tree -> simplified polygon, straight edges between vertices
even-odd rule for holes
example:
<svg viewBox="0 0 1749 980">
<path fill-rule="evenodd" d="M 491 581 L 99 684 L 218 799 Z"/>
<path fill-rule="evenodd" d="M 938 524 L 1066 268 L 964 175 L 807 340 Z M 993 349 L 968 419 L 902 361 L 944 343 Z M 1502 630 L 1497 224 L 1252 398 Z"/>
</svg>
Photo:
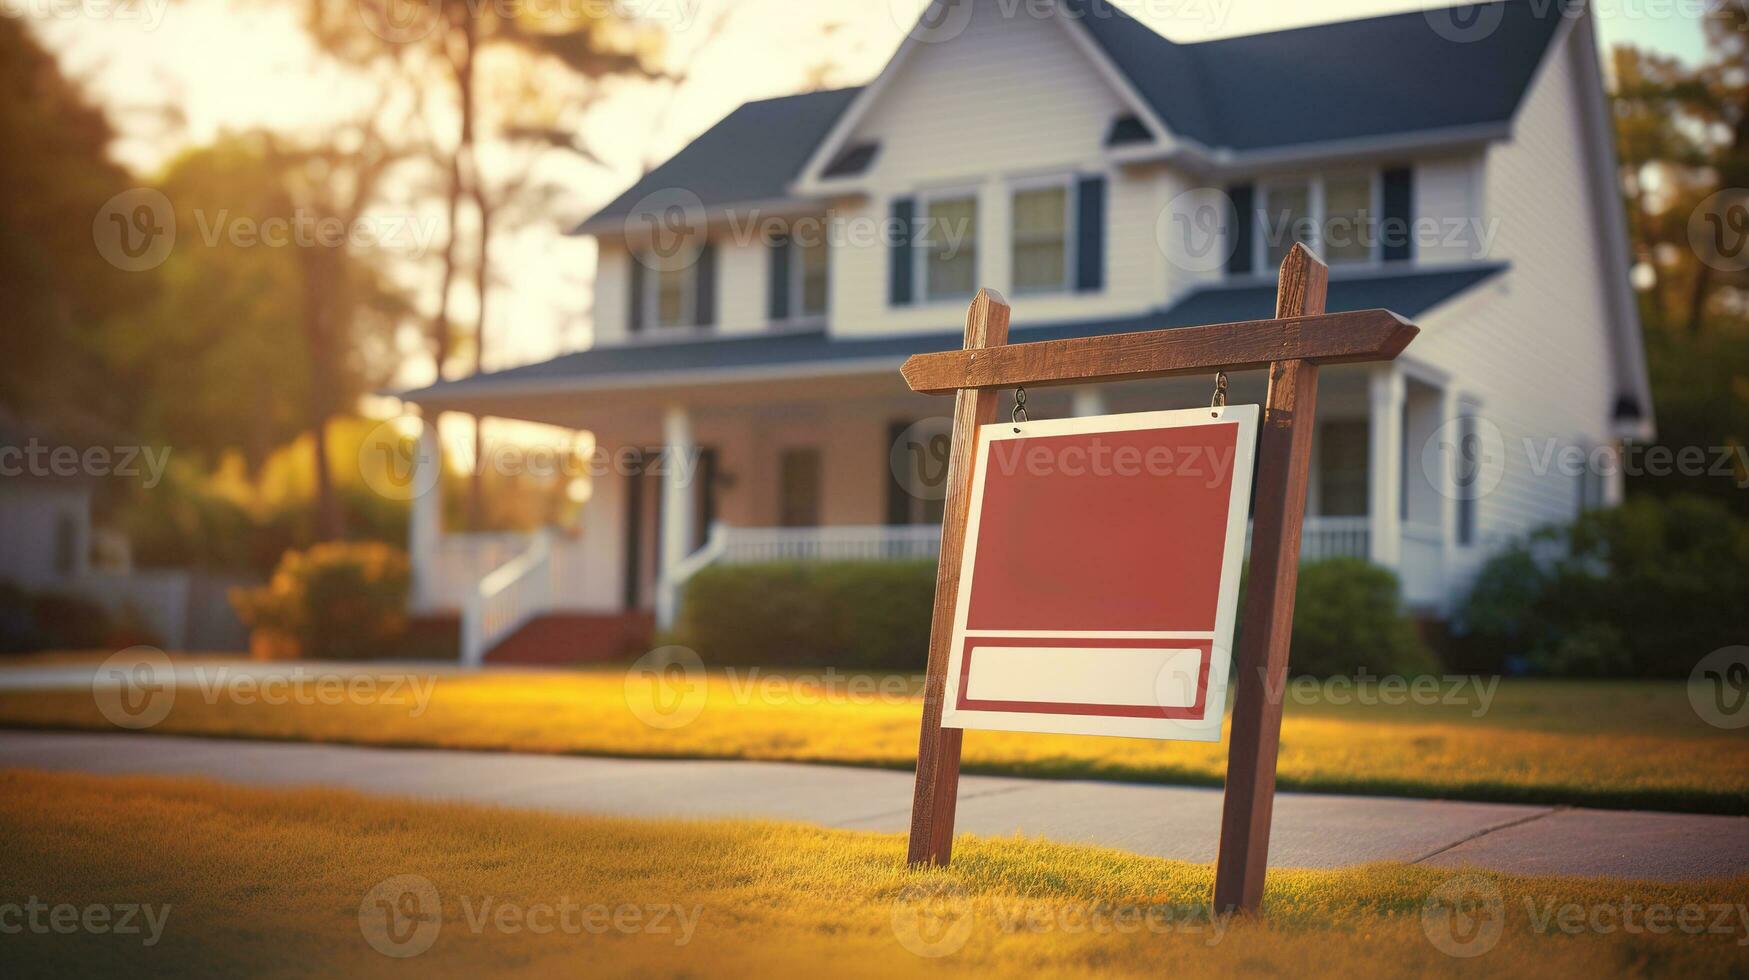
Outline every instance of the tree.
<svg viewBox="0 0 1749 980">
<path fill-rule="evenodd" d="M 127 173 L 106 155 L 114 133 L 106 118 L 60 70 L 54 58 L 38 44 L 20 19 L 0 16 L 0 81 L 7 96 L 0 101 L 0 187 L 0 309 L 6 310 L 6 326 L 0 330 L 0 403 L 14 412 L 63 426 L 85 420 L 103 426 L 124 426 L 128 416 L 114 403 L 115 387 L 103 384 L 102 324 L 151 293 L 153 276 L 116 269 L 93 245 L 93 220 L 111 197 L 131 187 Z"/>
</svg>

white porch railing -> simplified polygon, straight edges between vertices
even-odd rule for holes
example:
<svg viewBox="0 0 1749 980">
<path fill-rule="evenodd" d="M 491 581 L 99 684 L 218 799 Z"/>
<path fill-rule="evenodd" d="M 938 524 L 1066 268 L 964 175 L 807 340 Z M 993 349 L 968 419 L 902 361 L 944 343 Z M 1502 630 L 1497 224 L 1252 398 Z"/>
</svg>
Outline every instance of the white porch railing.
<svg viewBox="0 0 1749 980">
<path fill-rule="evenodd" d="M 939 553 L 940 525 L 847 526 L 757 528 L 723 527 L 723 562 L 732 564 L 771 561 L 834 561 L 931 559 Z"/>
<path fill-rule="evenodd" d="M 1324 516 L 1308 515 L 1304 521 L 1301 537 L 1300 556 L 1302 563 L 1340 557 L 1370 558 L 1370 519 L 1366 516 Z M 1247 530 L 1246 553 L 1250 552 L 1252 528 L 1248 522 Z"/>
<path fill-rule="evenodd" d="M 481 580 L 464 605 L 461 623 L 462 663 L 479 667 L 488 651 L 535 616 L 552 608 L 553 545 L 551 532 L 543 531 L 535 535 L 532 542 L 522 554 L 492 571 Z"/>
</svg>

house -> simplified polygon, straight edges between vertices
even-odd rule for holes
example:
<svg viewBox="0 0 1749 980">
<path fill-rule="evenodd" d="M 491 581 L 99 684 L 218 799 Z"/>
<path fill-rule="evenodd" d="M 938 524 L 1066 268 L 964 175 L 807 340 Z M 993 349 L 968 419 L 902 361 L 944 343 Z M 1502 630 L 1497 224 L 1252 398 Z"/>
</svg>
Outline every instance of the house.
<svg viewBox="0 0 1749 980">
<path fill-rule="evenodd" d="M 958 347 L 966 303 L 978 286 L 996 287 L 1014 306 L 1012 342 L 1271 316 L 1276 263 L 1297 239 L 1329 262 L 1331 311 L 1384 307 L 1418 322 L 1423 335 L 1396 363 L 1324 371 L 1303 555 L 1360 555 L 1399 572 L 1409 605 L 1434 617 L 1449 611 L 1482 561 L 1511 537 L 1620 498 L 1619 477 L 1551 465 L 1550 450 L 1572 446 L 1596 455 L 1651 433 L 1651 405 L 1632 292 L 1609 114 L 1588 9 L 1526 0 L 1397 15 L 1191 44 L 1173 43 L 1103 1 L 941 0 L 868 86 L 754 102 L 735 111 L 576 229 L 599 242 L 593 347 L 548 361 L 437 384 L 405 395 L 427 414 L 452 410 L 588 429 L 617 462 L 614 475 L 594 479 L 581 536 L 504 540 L 441 533 L 434 493 L 417 500 L 413 547 L 421 611 L 464 610 L 466 655 L 477 660 L 526 621 L 545 615 L 672 618 L 685 579 L 710 562 L 933 555 L 947 402 L 907 393 L 896 369 L 908 354 Z M 1033 393 L 1031 418 L 1206 405 L 1213 379 L 1170 379 Z M 1263 377 L 1235 375 L 1232 401 L 1262 401 Z"/>
</svg>

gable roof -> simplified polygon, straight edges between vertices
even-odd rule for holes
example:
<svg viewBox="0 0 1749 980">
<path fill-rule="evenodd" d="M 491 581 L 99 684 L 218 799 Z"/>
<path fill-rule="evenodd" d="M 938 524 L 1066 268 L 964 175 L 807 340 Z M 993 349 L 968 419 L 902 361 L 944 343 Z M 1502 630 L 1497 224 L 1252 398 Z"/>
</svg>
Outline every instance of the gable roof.
<svg viewBox="0 0 1749 980">
<path fill-rule="evenodd" d="M 680 188 L 696 194 L 706 209 L 726 205 L 786 198 L 791 180 L 861 89 L 850 88 L 756 101 L 742 105 L 578 227 L 574 233 L 600 230 L 603 223 L 619 223 L 632 213 L 641 199 L 660 190 Z"/>
<path fill-rule="evenodd" d="M 957 349 L 962 341 L 957 331 L 854 339 L 813 332 L 760 333 L 739 337 L 710 336 L 692 340 L 599 347 L 561 356 L 551 360 L 440 383 L 399 395 L 410 402 L 439 406 L 459 401 L 474 403 L 536 390 L 644 387 L 657 384 L 700 384 L 789 371 L 894 370 L 910 354 Z M 1010 344 L 1273 317 L 1277 286 L 1271 278 L 1242 283 L 1214 285 L 1195 291 L 1168 307 L 1137 316 L 1038 323 L 1017 322 L 1010 334 Z M 1338 276 L 1329 279 L 1327 309 L 1331 312 L 1384 308 L 1412 319 L 1484 282 L 1508 267 L 1501 262 L 1438 270 Z"/>
<path fill-rule="evenodd" d="M 1461 13 L 1419 11 L 1190 44 L 1176 44 L 1126 15 L 1108 0 L 1066 0 L 1084 12 L 1075 18 L 1174 132 L 1210 147 L 1240 151 L 1510 122 L 1563 18 L 1563 4 L 1514 0 L 1457 8 Z M 1459 23 L 1498 24 L 1483 38 L 1463 42 L 1443 36 L 1430 18 L 1449 16 Z"/>
<path fill-rule="evenodd" d="M 1419 11 L 1190 44 L 1174 43 L 1121 11 L 1111 0 L 1064 0 L 1068 27 L 1084 33 L 1174 134 L 1216 151 L 1238 152 L 1288 149 L 1338 141 L 1493 127 L 1503 136 L 1565 15 L 1567 0 L 1500 0 L 1429 12 Z M 858 87 L 752 102 L 740 107 L 575 229 L 577 234 L 619 231 L 640 200 L 661 190 L 680 188 L 697 195 L 707 210 L 789 198 L 791 185 L 865 89 Z M 1448 16 L 1458 23 L 1498 23 L 1483 38 L 1457 41 L 1441 33 L 1430 18 Z M 878 144 L 857 148 L 872 158 Z"/>
</svg>

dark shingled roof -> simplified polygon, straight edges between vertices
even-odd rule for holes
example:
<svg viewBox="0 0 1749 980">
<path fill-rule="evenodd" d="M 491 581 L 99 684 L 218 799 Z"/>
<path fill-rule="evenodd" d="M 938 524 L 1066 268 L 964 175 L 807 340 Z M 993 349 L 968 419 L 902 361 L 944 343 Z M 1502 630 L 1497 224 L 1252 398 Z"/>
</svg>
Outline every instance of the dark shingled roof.
<svg viewBox="0 0 1749 980">
<path fill-rule="evenodd" d="M 1183 45 L 1173 43 L 1123 13 L 1109 0 L 1077 0 L 1078 20 L 1172 130 L 1210 146 L 1240 150 L 1510 122 L 1561 20 L 1562 3 L 1516 0 L 1444 10 L 1436 9 Z M 1439 30 L 1449 24 L 1472 27 L 1482 37 L 1461 42 L 1459 30 Z"/>
<path fill-rule="evenodd" d="M 751 368 L 843 363 L 862 360 L 889 360 L 894 367 L 910 354 L 956 349 L 962 340 L 957 332 L 943 332 L 862 339 L 831 338 L 823 332 L 759 334 L 733 338 L 710 336 L 695 340 L 602 347 L 562 356 L 552 360 L 438 384 L 402 395 L 412 402 L 479 397 L 512 390 L 524 384 L 621 381 L 634 384 L 647 375 L 681 375 L 692 381 L 709 381 L 712 374 Z M 1015 326 L 1010 335 L 1011 344 L 1172 327 L 1273 317 L 1276 283 L 1261 279 L 1243 284 L 1213 286 L 1196 291 L 1169 308 L 1139 316 Z M 1497 263 L 1441 271 L 1389 272 L 1353 277 L 1335 276 L 1329 282 L 1327 308 L 1331 313 L 1383 307 L 1411 319 L 1496 275 L 1507 266 Z"/>
<path fill-rule="evenodd" d="M 745 103 L 584 223 L 627 216 L 641 199 L 660 190 L 680 188 L 695 193 L 706 207 L 785 198 L 791 181 L 861 89 L 849 88 Z"/>
<path fill-rule="evenodd" d="M 1566 0 L 1515 0 L 1415 12 L 1190 44 L 1173 43 L 1121 11 L 1113 0 L 1065 0 L 1075 12 L 1071 21 L 1086 31 L 1173 132 L 1217 149 L 1244 151 L 1328 141 L 1510 123 L 1560 21 Z M 578 233 L 627 216 L 643 197 L 669 188 L 690 191 L 708 208 L 785 198 L 792 181 L 862 89 L 851 88 L 747 103 L 735 111 L 577 228 Z M 1473 25 L 1481 37 L 1456 41 L 1446 24 Z M 878 145 L 862 149 L 871 159 Z"/>
</svg>

